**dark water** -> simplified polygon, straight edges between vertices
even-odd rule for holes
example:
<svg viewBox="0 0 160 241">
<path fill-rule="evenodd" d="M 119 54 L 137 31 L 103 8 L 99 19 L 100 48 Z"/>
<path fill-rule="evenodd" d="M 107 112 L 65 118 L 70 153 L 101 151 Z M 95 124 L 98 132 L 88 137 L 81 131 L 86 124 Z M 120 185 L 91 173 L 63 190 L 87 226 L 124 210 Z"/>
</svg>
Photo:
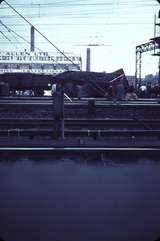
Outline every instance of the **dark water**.
<svg viewBox="0 0 160 241">
<path fill-rule="evenodd" d="M 23 159 L 18 161 L 11 161 L 9 160 L 0 162 L 0 235 L 7 241 L 110 241 L 143 241 L 154 241 L 160 234 L 160 161 L 143 160 L 136 162 L 119 162 L 111 161 L 106 163 L 98 162 L 94 163 L 69 160 L 61 161 L 46 160 L 36 161 Z"/>
</svg>

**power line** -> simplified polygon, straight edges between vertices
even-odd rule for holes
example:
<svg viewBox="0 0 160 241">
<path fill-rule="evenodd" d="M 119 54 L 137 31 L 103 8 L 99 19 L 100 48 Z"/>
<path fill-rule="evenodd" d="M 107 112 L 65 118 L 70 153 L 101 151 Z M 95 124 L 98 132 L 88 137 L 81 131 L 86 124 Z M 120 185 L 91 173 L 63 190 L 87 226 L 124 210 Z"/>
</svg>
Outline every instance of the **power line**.
<svg viewBox="0 0 160 241">
<path fill-rule="evenodd" d="M 1 31 L 0 32 L 5 38 L 6 39 L 10 42 L 12 41 Z"/>
<path fill-rule="evenodd" d="M 74 65 L 76 66 L 74 62 L 66 55 L 57 47 L 42 33 L 34 26 L 29 22 L 31 21 L 29 21 L 21 14 L 13 7 L 5 0 L 0 0 L 0 3 L 4 1 L 11 9 L 15 12 L 25 21 L 32 27 L 34 27 L 35 30 L 45 39 L 59 52 Z"/>
<path fill-rule="evenodd" d="M 89 17 L 98 17 L 98 19 L 103 18 L 107 14 L 111 15 L 112 13 L 112 11 L 108 12 L 103 9 L 103 10 L 100 11 L 96 10 L 85 12 L 77 12 L 73 11 L 65 12 L 56 12 L 54 15 L 54 17 L 64 17 L 68 18 L 67 21 L 70 19 L 76 18 L 79 19 L 88 19 L 89 22 L 90 18 L 92 20 L 94 20 Z M 135 19 L 138 15 L 146 19 L 150 19 L 152 17 L 148 16 L 147 16 L 146 12 L 143 11 L 139 9 L 139 10 L 134 11 L 130 12 L 127 8 L 125 12 L 123 8 L 123 11 L 124 15 L 112 15 L 112 19 L 126 19 L 128 16 L 133 18 L 133 14 Z M 44 13 L 30 13 L 25 14 L 25 18 L 38 18 L 38 19 L 47 17 L 53 17 L 53 13 L 51 12 L 48 12 Z M 14 19 L 19 17 L 17 15 L 9 14 L 3 14 L 5 15 L 1 15 L 1 19 Z"/>
<path fill-rule="evenodd" d="M 41 26 L 45 26 L 43 27 L 49 26 L 47 27 L 62 26 L 80 26 L 78 25 L 87 26 L 92 26 L 93 24 L 93 26 L 97 25 L 95 26 L 111 25 L 141 25 L 139 24 L 148 25 L 154 25 L 150 22 L 114 22 L 106 23 L 102 22 L 104 23 L 40 23 L 37 25 Z M 22 27 L 27 25 L 25 24 L 20 24 L 16 23 L 18 24 L 9 23 L 8 26 L 15 26 Z"/>
<path fill-rule="evenodd" d="M 20 46 L 21 45 L 23 44 L 19 42 L 19 41 L 14 34 L 14 31 L 13 31 L 8 27 L 0 20 L 0 23 L 7 31 L 8 32 L 11 34 L 16 41 L 16 43 L 13 43 L 13 41 L 11 40 L 14 45 L 17 47 L 17 42 Z M 4 31 L 3 32 L 4 34 Z M 19 49 L 19 48 L 18 47 L 18 49 Z"/>
<path fill-rule="evenodd" d="M 20 43 L 24 43 L 25 42 L 29 44 L 30 46 L 30 42 L 26 39 L 11 29 L 7 26 L 0 20 L 0 22 L 8 31 L 8 32 L 12 33 L 11 32 L 13 33 L 23 40 L 25 41 L 23 42 L 18 42 Z M 49 54 L 48 57 L 50 57 L 51 61 L 55 62 L 56 63 L 60 66 L 61 66 L 61 64 L 51 56 Z M 37 47 L 34 48 L 41 52 L 43 52 L 43 50 Z M 12 41 L 13 45 L 14 44 L 17 43 Z M 2 32 L 3 35 L 3 32 L 1 31 L 0 32 Z M 74 65 L 78 66 L 75 64 L 74 64 Z M 1 41 L 0 43 L 2 43 Z M 3 43 L 4 45 L 4 42 Z"/>
<path fill-rule="evenodd" d="M 12 42 L 12 40 L 7 37 L 1 30 L 0 33 L 4 36 L 7 41 L 7 45 L 9 41 L 10 45 L 11 43 L 15 45 L 17 49 L 17 44 Z"/>
<path fill-rule="evenodd" d="M 24 42 L 28 43 L 30 46 L 30 42 L 26 39 L 11 29 L 7 26 L 0 20 L 0 22 L 8 31 L 13 33 L 23 40 L 24 40 Z M 58 65 L 59 63 L 51 57 L 51 60 L 57 63 Z M 35 46 L 36 49 L 42 52 L 43 52 L 40 48 L 36 47 Z M 1 30 L 0 32 L 2 32 Z"/>
<path fill-rule="evenodd" d="M 68 1 L 62 2 L 59 1 L 57 2 L 54 1 L 54 4 L 53 2 L 45 3 L 36 3 L 18 4 L 12 4 L 12 6 L 24 8 L 33 7 L 31 8 L 35 7 L 39 8 L 40 7 L 48 7 L 52 6 L 57 7 L 76 6 L 80 7 L 81 6 L 112 6 L 116 5 L 121 6 L 127 5 L 125 6 L 135 6 L 135 4 L 139 5 L 150 6 L 155 6 L 157 5 L 155 1 L 149 2 L 143 1 L 139 1 L 127 2 L 129 1 L 124 2 L 120 2 L 117 4 L 116 4 L 113 2 L 104 2 L 92 3 L 82 2 L 78 3 L 78 1 L 74 1 L 66 2 Z M 3 8 L 5 8 L 4 6 Z"/>
<path fill-rule="evenodd" d="M 93 20 L 94 19 L 90 19 L 88 14 L 80 15 L 76 15 L 69 14 L 71 15 L 67 15 L 63 14 L 65 15 L 60 15 L 55 17 L 60 17 L 69 16 L 69 20 L 68 18 L 65 18 L 65 21 L 73 21 L 73 18 L 76 22 L 78 21 L 82 21 L 83 19 L 85 22 L 87 18 L 88 23 L 75 23 L 73 24 L 69 22 L 68 25 L 77 25 L 75 24 L 84 25 L 94 25 Z M 120 19 L 124 20 L 128 17 L 133 19 L 133 17 L 136 18 L 138 17 L 138 15 L 142 17 L 144 21 L 145 20 L 151 20 L 152 16 L 148 16 L 144 14 L 144 16 L 140 13 L 136 13 L 136 15 L 135 16 L 133 12 L 132 16 L 131 14 L 126 12 L 125 15 L 126 16 L 112 16 L 112 20 L 115 19 Z M 48 14 L 41 15 L 41 17 L 35 14 L 31 14 L 33 15 L 26 15 L 31 17 L 30 18 L 42 19 L 42 17 L 50 17 L 52 16 Z M 2 18 L 0 19 L 15 19 L 19 18 L 15 15 L 4 15 L 0 17 Z M 96 15 L 96 16 L 99 20 L 104 18 L 106 15 L 106 13 L 104 13 L 102 14 Z M 63 24 L 60 23 L 56 24 L 53 25 L 67 25 L 67 23 Z M 92 15 L 95 16 L 93 15 L 95 14 L 90 14 L 90 18 Z M 88 22 L 92 20 L 92 23 L 90 23 Z M 112 23 L 113 22 L 109 23 L 111 25 Z M 97 24 L 100 25 L 100 24 L 101 23 Z M 102 25 L 104 24 L 103 22 Z M 45 19 L 44 20 L 45 22 Z"/>
</svg>

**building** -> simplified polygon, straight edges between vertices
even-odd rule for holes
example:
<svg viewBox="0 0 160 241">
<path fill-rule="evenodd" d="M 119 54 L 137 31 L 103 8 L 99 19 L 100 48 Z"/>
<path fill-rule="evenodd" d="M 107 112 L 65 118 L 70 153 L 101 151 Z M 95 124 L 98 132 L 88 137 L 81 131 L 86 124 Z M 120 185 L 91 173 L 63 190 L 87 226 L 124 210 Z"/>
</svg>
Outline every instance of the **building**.
<svg viewBox="0 0 160 241">
<path fill-rule="evenodd" d="M 77 71 L 81 70 L 82 66 L 82 63 L 81 56 L 77 55 L 75 55 L 72 53 L 64 53 L 65 55 L 64 57 L 64 55 L 60 53 L 37 52 L 19 51 L 0 51 L 0 73 L 29 73 L 46 74 L 50 74 L 55 75 L 61 73 L 65 71 Z M 65 56 L 67 56 L 71 61 L 68 60 Z"/>
</svg>

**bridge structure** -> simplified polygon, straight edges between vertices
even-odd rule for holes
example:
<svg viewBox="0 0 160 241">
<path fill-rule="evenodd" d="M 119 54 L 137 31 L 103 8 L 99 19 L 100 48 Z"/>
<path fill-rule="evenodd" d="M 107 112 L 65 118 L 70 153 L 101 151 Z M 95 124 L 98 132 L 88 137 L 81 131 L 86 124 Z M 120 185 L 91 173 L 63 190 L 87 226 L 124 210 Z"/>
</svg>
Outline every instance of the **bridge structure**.
<svg viewBox="0 0 160 241">
<path fill-rule="evenodd" d="M 154 51 L 154 55 L 156 55 L 160 54 L 160 53 L 156 52 L 157 48 L 159 51 L 160 47 L 160 44 L 159 46 L 160 41 L 160 37 L 157 39 L 159 39 L 159 43 L 155 42 L 157 41 L 153 39 L 152 40 L 146 43 L 136 46 L 136 62 L 135 77 L 136 81 L 135 85 L 137 89 L 139 87 L 141 86 L 142 78 L 142 53 L 150 51 Z M 159 84 L 160 86 L 160 83 Z"/>
<path fill-rule="evenodd" d="M 158 83 L 160 87 L 160 36 L 158 36 L 160 31 L 160 9 L 158 15 L 158 20 L 157 20 L 155 15 L 154 33 L 154 38 L 151 38 L 150 41 L 140 45 L 136 46 L 136 52 L 135 69 L 135 78 L 136 82 L 135 84 L 136 88 L 139 88 L 141 86 L 142 82 L 142 53 L 148 52 L 149 51 L 153 51 L 153 56 L 159 56 L 159 74 Z"/>
</svg>

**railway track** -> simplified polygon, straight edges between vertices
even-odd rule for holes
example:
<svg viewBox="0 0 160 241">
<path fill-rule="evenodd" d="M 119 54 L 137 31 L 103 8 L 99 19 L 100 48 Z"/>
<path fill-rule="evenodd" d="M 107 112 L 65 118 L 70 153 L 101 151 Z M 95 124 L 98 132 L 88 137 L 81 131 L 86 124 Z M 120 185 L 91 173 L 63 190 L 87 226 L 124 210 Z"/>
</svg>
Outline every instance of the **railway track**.
<svg viewBox="0 0 160 241">
<path fill-rule="evenodd" d="M 132 101 L 128 102 L 124 101 L 120 101 L 116 102 L 103 99 L 72 99 L 72 102 L 65 100 L 64 139 L 55 139 L 54 131 L 55 127 L 52 108 L 53 104 L 52 97 L 26 97 L 6 97 L 0 98 L 0 110 L 1 114 L 0 119 L 0 152 L 10 152 L 39 151 L 58 153 L 67 152 L 71 153 L 76 152 L 82 153 L 82 151 L 97 153 L 106 152 L 114 152 L 118 153 L 125 152 L 140 153 L 144 152 L 151 153 L 160 153 L 160 115 L 159 111 L 160 103 L 158 99 Z M 94 101 L 96 117 L 91 118 L 90 114 L 87 115 L 88 111 L 88 107 L 91 100 Z M 69 113 L 71 115 L 65 115 Z M 6 116 L 4 115 L 6 111 Z"/>
<path fill-rule="evenodd" d="M 160 106 L 160 100 L 158 99 L 141 99 L 133 101 L 109 101 L 105 99 L 101 98 L 85 98 L 77 99 L 79 98 L 74 98 L 73 97 L 72 102 L 67 99 L 64 100 L 65 105 L 88 105 L 89 101 L 94 101 L 95 106 L 99 106 L 104 105 L 108 106 L 111 105 L 116 106 L 120 105 L 127 106 L 152 106 L 152 105 L 156 106 Z M 44 105 L 53 105 L 53 102 L 52 97 L 29 97 L 22 96 L 24 97 L 19 96 L 21 97 L 0 97 L 0 105 Z"/>
<path fill-rule="evenodd" d="M 123 129 L 148 129 L 152 130 L 156 129 L 160 129 L 160 120 L 158 119 L 119 119 L 121 118 L 113 119 L 108 118 L 104 119 L 81 119 L 65 118 L 64 121 L 65 128 L 70 129 Z M 52 118 L 27 118 L 0 118 L 0 129 L 10 129 L 19 128 L 23 129 L 28 128 L 53 128 L 54 126 L 54 119 Z"/>
<path fill-rule="evenodd" d="M 64 132 L 65 137 L 67 137 L 72 138 L 72 137 L 76 138 L 76 137 L 97 139 L 101 138 L 105 138 L 109 139 L 111 137 L 118 137 L 120 141 L 124 138 L 128 138 L 134 140 L 132 141 L 136 141 L 138 140 L 134 138 L 143 138 L 143 140 L 146 138 L 152 138 L 152 140 L 155 138 L 160 138 L 160 129 L 156 130 L 99 130 L 101 129 L 95 130 L 90 129 L 86 130 L 79 130 L 81 129 L 75 130 L 71 130 L 65 129 Z M 0 129 L 0 136 L 15 137 L 23 137 L 27 136 L 32 137 L 47 136 L 54 137 L 54 128 L 42 129 L 43 128 L 22 129 L 18 128 L 16 129 Z"/>
</svg>

